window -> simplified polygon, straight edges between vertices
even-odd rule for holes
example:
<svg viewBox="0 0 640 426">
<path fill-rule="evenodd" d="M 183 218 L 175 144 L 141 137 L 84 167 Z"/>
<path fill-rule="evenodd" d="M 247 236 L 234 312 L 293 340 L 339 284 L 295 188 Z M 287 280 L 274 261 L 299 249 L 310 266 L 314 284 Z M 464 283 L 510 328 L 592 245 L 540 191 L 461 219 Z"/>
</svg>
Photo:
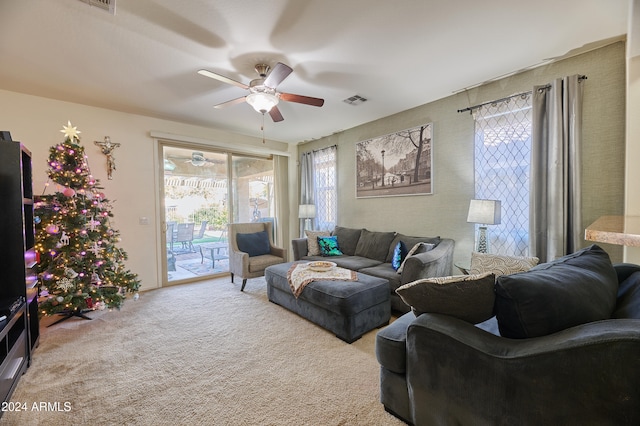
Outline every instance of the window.
<svg viewBox="0 0 640 426">
<path fill-rule="evenodd" d="M 333 230 L 337 223 L 337 195 L 336 162 L 336 147 L 332 146 L 315 152 L 314 159 L 314 173 L 315 193 L 316 215 L 315 228 L 319 230 Z"/>
<path fill-rule="evenodd" d="M 473 114 L 475 121 L 475 199 L 493 199 L 501 201 L 501 224 L 489 226 L 489 248 L 491 253 L 520 256 L 527 256 L 529 252 L 529 184 L 531 153 L 531 94 L 527 93 L 475 108 Z"/>
<path fill-rule="evenodd" d="M 337 146 L 332 146 L 321 150 L 306 152 L 301 155 L 301 181 L 300 204 L 314 204 L 316 207 L 316 214 L 313 228 L 317 230 L 333 230 L 337 223 L 337 176 L 336 172 L 337 150 Z"/>
</svg>

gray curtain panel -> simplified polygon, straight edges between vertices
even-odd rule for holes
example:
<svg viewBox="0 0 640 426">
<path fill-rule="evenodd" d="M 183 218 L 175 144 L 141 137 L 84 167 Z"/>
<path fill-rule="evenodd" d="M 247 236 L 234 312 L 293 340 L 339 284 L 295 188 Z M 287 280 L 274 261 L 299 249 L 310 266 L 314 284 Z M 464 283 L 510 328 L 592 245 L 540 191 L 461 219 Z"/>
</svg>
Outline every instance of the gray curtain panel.
<svg viewBox="0 0 640 426">
<path fill-rule="evenodd" d="M 540 258 L 540 262 L 546 262 L 578 250 L 581 244 L 583 231 L 581 217 L 581 172 L 582 106 L 582 88 L 580 75 L 573 75 L 568 77 L 556 79 L 550 85 L 533 87 L 532 142 L 530 220 L 530 255 Z"/>
<path fill-rule="evenodd" d="M 300 168 L 301 172 L 300 181 L 300 200 L 299 204 L 315 204 L 315 190 L 314 167 L 314 151 L 302 153 L 300 160 Z M 300 237 L 304 237 L 304 221 L 299 220 Z M 313 224 L 314 219 L 311 219 Z"/>
</svg>

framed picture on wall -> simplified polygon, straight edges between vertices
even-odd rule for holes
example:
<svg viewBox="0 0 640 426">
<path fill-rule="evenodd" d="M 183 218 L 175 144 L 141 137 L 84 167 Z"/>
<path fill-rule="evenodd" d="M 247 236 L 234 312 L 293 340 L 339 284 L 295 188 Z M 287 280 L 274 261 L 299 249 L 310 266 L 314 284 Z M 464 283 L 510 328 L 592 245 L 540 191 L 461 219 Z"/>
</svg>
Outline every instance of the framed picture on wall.
<svg viewBox="0 0 640 426">
<path fill-rule="evenodd" d="M 357 143 L 356 148 L 356 198 L 400 196 L 425 195 L 433 194 L 432 177 L 432 123 L 419 126 Z"/>
</svg>

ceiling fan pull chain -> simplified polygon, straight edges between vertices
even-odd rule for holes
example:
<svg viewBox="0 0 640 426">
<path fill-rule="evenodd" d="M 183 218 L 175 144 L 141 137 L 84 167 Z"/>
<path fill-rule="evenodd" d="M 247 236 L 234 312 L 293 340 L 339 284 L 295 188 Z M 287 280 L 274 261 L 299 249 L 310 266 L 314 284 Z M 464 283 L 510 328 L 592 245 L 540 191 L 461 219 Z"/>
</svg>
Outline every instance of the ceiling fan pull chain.
<svg viewBox="0 0 640 426">
<path fill-rule="evenodd" d="M 262 140 L 263 144 L 265 144 L 264 127 L 264 123 L 265 119 L 264 118 L 265 114 L 263 111 L 262 116 L 262 123 L 261 127 L 262 135 Z"/>
</svg>

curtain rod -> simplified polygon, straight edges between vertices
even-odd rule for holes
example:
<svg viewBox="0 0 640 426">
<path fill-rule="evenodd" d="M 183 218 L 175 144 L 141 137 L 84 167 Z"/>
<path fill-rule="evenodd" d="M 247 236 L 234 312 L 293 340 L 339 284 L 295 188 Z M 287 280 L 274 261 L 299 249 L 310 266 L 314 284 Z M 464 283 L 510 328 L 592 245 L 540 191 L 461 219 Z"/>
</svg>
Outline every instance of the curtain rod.
<svg viewBox="0 0 640 426">
<path fill-rule="evenodd" d="M 313 152 L 318 152 L 325 149 L 334 147 L 337 148 L 338 148 L 337 144 L 333 144 L 335 145 L 332 145 L 317 149 L 309 151 L 302 152 L 304 153 Z"/>
<path fill-rule="evenodd" d="M 528 91 L 516 94 L 506 97 L 491 101 L 486 102 L 473 106 L 462 109 L 458 109 L 457 112 L 460 113 L 468 111 L 472 111 L 474 109 L 479 108 L 483 106 L 508 100 L 512 98 L 527 95 L 533 92 L 530 90 Z M 579 81 L 588 79 L 586 75 L 581 75 L 578 77 Z M 551 87 L 548 85 L 544 87 Z"/>
</svg>

